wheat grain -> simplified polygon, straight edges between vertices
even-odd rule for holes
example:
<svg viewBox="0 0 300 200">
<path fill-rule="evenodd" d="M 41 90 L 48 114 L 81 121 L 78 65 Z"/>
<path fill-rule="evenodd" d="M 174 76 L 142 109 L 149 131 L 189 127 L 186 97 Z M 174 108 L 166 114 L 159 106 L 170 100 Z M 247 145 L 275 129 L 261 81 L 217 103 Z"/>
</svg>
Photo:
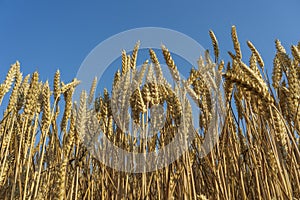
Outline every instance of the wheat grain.
<svg viewBox="0 0 300 200">
<path fill-rule="evenodd" d="M 153 70 L 153 67 L 151 63 L 148 65 L 148 69 L 146 77 L 146 82 L 149 83 L 156 81 Z"/>
<path fill-rule="evenodd" d="M 133 93 L 130 99 L 131 109 L 132 107 L 133 113 L 133 117 L 135 121 L 135 123 L 139 123 L 140 117 L 140 112 L 145 113 L 146 111 L 146 106 L 143 100 L 141 92 L 139 88 L 137 88 Z"/>
<path fill-rule="evenodd" d="M 281 81 L 282 77 L 282 70 L 281 65 L 277 56 L 276 55 L 273 61 L 273 65 L 272 80 L 273 81 L 272 84 L 275 89 L 278 89 L 280 81 Z"/>
<path fill-rule="evenodd" d="M 217 39 L 213 31 L 211 29 L 209 32 L 210 37 L 212 41 L 213 47 L 214 49 L 215 61 L 217 64 L 219 57 L 219 48 Z"/>
<path fill-rule="evenodd" d="M 296 61 L 297 60 L 300 64 L 300 50 L 298 50 L 298 48 L 296 46 L 292 45 L 291 50 L 292 50 L 292 54 Z"/>
<path fill-rule="evenodd" d="M 286 51 L 284 47 L 283 47 L 281 43 L 277 38 L 275 41 L 276 48 L 278 52 L 286 53 Z"/>
<path fill-rule="evenodd" d="M 240 47 L 240 43 L 239 43 L 237 35 L 236 28 L 235 26 L 232 26 L 231 31 L 231 35 L 234 47 L 234 49 L 236 53 L 236 58 L 238 59 L 242 59 L 242 55 Z"/>
<path fill-rule="evenodd" d="M 42 131 L 44 134 L 47 130 L 51 122 L 51 113 L 50 96 L 50 88 L 47 80 L 43 87 L 43 107 L 42 124 Z"/>
<path fill-rule="evenodd" d="M 169 51 L 164 45 L 161 46 L 166 63 L 169 68 L 171 74 L 173 78 L 176 82 L 179 82 L 180 80 L 179 72 L 176 65 L 175 64 L 174 60 L 173 60 Z"/>
<path fill-rule="evenodd" d="M 148 84 L 145 84 L 143 87 L 141 92 L 142 94 L 143 99 L 145 104 L 149 103 L 151 100 L 151 96 L 150 89 Z"/>
<path fill-rule="evenodd" d="M 18 112 L 22 107 L 24 105 L 25 99 L 26 98 L 29 87 L 29 83 L 28 83 L 30 76 L 31 75 L 27 75 L 23 80 L 19 90 L 17 101 L 17 103 L 16 108 Z"/>
<path fill-rule="evenodd" d="M 146 60 L 143 64 L 138 74 L 135 75 L 137 76 L 133 79 L 136 80 L 137 85 L 135 86 L 138 87 L 142 84 L 144 77 L 144 73 L 145 75 L 146 70 L 148 67 L 148 62 L 150 61 Z"/>
<path fill-rule="evenodd" d="M 61 71 L 57 70 L 54 77 L 54 88 L 53 92 L 54 96 L 55 99 L 59 99 L 59 97 L 61 93 L 61 87 L 60 76 L 60 72 Z"/>
<path fill-rule="evenodd" d="M 72 80 L 73 81 L 67 84 L 63 84 L 65 83 L 61 82 L 61 87 L 60 91 L 62 95 L 63 94 L 68 90 L 77 86 L 78 84 L 79 86 L 80 81 L 75 78 Z"/>
<path fill-rule="evenodd" d="M 37 108 L 36 109 L 37 99 L 39 94 L 38 93 L 38 81 L 39 77 L 38 72 L 34 72 L 32 76 L 28 92 L 24 109 L 24 113 L 29 116 L 29 118 L 35 113 Z"/>
<path fill-rule="evenodd" d="M 261 56 L 253 44 L 249 41 L 247 41 L 247 44 L 250 49 L 255 56 L 258 62 L 258 63 L 262 69 L 263 71 L 264 69 L 264 64 L 263 60 Z"/>
<path fill-rule="evenodd" d="M 122 50 L 122 68 L 121 72 L 122 76 L 127 73 L 128 70 L 127 66 L 128 68 L 127 64 L 128 60 L 127 62 L 127 55 L 125 50 Z"/>
<path fill-rule="evenodd" d="M 0 106 L 2 102 L 2 100 L 4 96 L 9 90 L 10 89 L 12 84 L 15 77 L 15 75 L 19 68 L 19 63 L 18 60 L 15 64 L 11 65 L 11 66 L 6 76 L 5 80 L 3 84 L 1 84 L 0 91 Z"/>
<path fill-rule="evenodd" d="M 118 69 L 114 76 L 113 87 L 117 87 L 119 82 L 121 79 L 121 74 L 119 70 Z"/>
<path fill-rule="evenodd" d="M 77 112 L 76 127 L 76 128 L 78 135 L 77 139 L 78 137 L 81 140 L 83 140 L 85 135 L 85 129 L 86 123 L 85 125 L 86 120 L 87 108 L 86 104 L 86 100 L 87 96 L 85 91 L 82 91 L 80 98 L 80 104 Z"/>
<path fill-rule="evenodd" d="M 65 107 L 63 117 L 61 123 L 61 131 L 66 132 L 68 121 L 71 115 L 72 103 L 72 98 L 74 90 L 74 87 L 72 87 L 70 88 L 62 94 L 64 94 L 65 103 Z"/>
<path fill-rule="evenodd" d="M 10 96 L 9 102 L 5 113 L 3 114 L 5 115 L 13 109 L 14 109 L 17 104 L 18 98 L 19 89 L 23 78 L 22 74 L 19 70 L 19 68 L 16 72 L 16 76 L 15 80 L 14 87 Z"/>
<path fill-rule="evenodd" d="M 97 84 L 98 80 L 97 82 L 97 77 L 95 77 L 93 81 L 89 92 L 88 101 L 88 105 L 91 105 L 93 101 L 94 97 Z"/>
<path fill-rule="evenodd" d="M 237 59 L 237 55 L 236 57 L 232 52 L 228 51 L 228 53 L 232 60 L 236 60 Z"/>
<path fill-rule="evenodd" d="M 140 45 L 140 41 L 138 41 L 135 46 L 132 53 L 130 66 L 132 70 L 135 70 L 136 68 L 137 57 L 138 51 Z"/>
<path fill-rule="evenodd" d="M 157 57 L 155 53 L 151 48 L 149 51 L 149 52 L 151 59 L 151 60 L 154 64 L 154 69 L 156 77 L 157 77 L 158 83 L 162 83 L 166 82 L 164 78 L 160 63 L 159 62 Z"/>
</svg>

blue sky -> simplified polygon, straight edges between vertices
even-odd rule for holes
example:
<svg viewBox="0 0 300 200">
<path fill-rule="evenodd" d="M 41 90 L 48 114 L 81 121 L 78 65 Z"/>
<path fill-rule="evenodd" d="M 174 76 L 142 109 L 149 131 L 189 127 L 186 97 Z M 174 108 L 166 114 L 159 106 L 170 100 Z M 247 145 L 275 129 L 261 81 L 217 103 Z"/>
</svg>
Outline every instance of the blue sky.
<svg viewBox="0 0 300 200">
<path fill-rule="evenodd" d="M 291 45 L 300 41 L 300 0 L 284 1 L 234 1 L 230 0 L 224 1 L 203 1 L 199 0 L 189 1 L 176 1 L 159 0 L 145 1 L 141 0 L 115 1 L 93 1 L 70 1 L 66 0 L 60 1 L 56 0 L 48 1 L 32 1 L 0 0 L 0 80 L 2 81 L 11 64 L 19 59 L 24 75 L 38 70 L 42 80 L 52 80 L 56 70 L 60 69 L 63 82 L 70 82 L 75 75 L 80 65 L 91 50 L 101 42 L 114 34 L 134 28 L 151 26 L 169 28 L 184 33 L 197 41 L 205 48 L 212 50 L 211 42 L 208 33 L 209 29 L 213 30 L 218 38 L 221 51 L 221 58 L 229 61 L 227 50 L 233 51 L 230 35 L 231 26 L 236 25 L 242 50 L 246 56 L 249 51 L 245 42 L 250 39 L 260 52 L 266 64 L 266 69 L 270 70 L 275 50 L 274 41 L 277 37 L 289 51 Z M 243 61 L 248 62 L 247 56 Z"/>
</svg>

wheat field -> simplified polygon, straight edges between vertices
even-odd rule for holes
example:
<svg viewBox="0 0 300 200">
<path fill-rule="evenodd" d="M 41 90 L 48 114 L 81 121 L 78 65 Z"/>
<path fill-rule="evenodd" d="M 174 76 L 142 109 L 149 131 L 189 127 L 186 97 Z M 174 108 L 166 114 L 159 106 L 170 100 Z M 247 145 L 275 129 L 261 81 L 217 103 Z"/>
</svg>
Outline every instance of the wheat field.
<svg viewBox="0 0 300 200">
<path fill-rule="evenodd" d="M 216 199 L 300 199 L 300 144 L 299 140 L 300 126 L 300 42 L 290 47 L 290 56 L 279 40 L 275 41 L 276 53 L 273 60 L 272 80 L 269 80 L 261 55 L 251 42 L 246 41 L 252 56 L 246 63 L 243 58 L 235 26 L 230 31 L 235 52 L 228 52 L 231 59 L 227 61 L 221 60 L 217 38 L 213 32 L 209 31 L 213 49 L 212 60 L 207 50 L 204 57 L 199 59 L 198 66 L 190 70 L 190 75 L 186 81 L 181 81 L 177 67 L 167 47 L 162 46 L 161 51 L 165 61 L 159 61 L 155 51 L 149 49 L 149 60 L 145 61 L 138 75 L 137 88 L 128 99 L 120 102 L 106 89 L 94 99 L 97 78 L 89 91 L 83 91 L 79 102 L 72 101 L 73 94 L 80 80 L 74 79 L 68 83 L 62 82 L 59 70 L 55 73 L 53 83 L 39 81 L 38 71 L 23 77 L 19 61 L 12 65 L 0 87 L 0 103 L 2 112 L 0 120 L 0 199 L 176 199 Z M 139 173 L 122 172 L 107 166 L 94 157 L 83 142 L 83 137 L 93 137 L 86 133 L 86 129 L 100 128 L 113 144 L 130 152 L 134 150 L 143 153 L 159 149 L 170 143 L 176 134 L 180 133 L 178 124 L 182 115 L 189 116 L 189 112 L 184 113 L 183 106 L 175 94 L 180 84 L 185 86 L 186 92 L 199 108 L 199 128 L 195 130 L 196 136 L 184 154 L 178 159 L 166 167 L 149 172 Z M 156 105 L 165 105 L 167 122 L 160 128 L 159 133 L 147 140 L 138 141 L 134 137 L 124 134 L 113 117 L 113 105 L 127 103 L 130 108 L 131 117 L 135 124 L 147 125 L 144 119 L 148 117 L 150 108 Z M 222 76 L 217 84 L 224 89 L 224 121 L 217 145 L 205 156 L 199 156 L 212 115 L 210 88 L 200 72 L 205 68 L 213 68 Z M 121 85 L 123 79 L 130 82 L 130 74 L 135 76 L 139 42 L 130 55 L 123 50 L 121 68 L 115 74 L 112 84 L 113 88 Z M 164 81 L 160 63 L 165 62 L 176 84 L 171 85 Z M 154 77 L 164 83 L 151 82 L 143 83 L 142 78 L 150 79 Z M 4 99 L 8 102 L 5 106 L 1 105 Z M 129 87 L 126 83 L 122 87 Z"/>
</svg>

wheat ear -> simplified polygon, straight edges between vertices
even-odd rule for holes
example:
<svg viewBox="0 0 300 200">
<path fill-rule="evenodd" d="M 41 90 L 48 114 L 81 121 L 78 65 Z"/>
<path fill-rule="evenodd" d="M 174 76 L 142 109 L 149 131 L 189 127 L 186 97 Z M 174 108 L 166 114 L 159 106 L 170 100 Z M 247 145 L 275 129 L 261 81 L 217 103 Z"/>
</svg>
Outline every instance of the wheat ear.
<svg viewBox="0 0 300 200">
<path fill-rule="evenodd" d="M 247 41 L 247 44 L 250 49 L 255 56 L 257 60 L 258 63 L 262 69 L 263 71 L 264 67 L 264 63 L 263 60 L 261 56 L 253 44 L 249 41 Z"/>
<path fill-rule="evenodd" d="M 135 46 L 132 53 L 130 66 L 133 71 L 134 69 L 135 71 L 136 67 L 137 56 L 140 44 L 140 41 L 138 41 Z"/>
<path fill-rule="evenodd" d="M 173 60 L 169 51 L 164 45 L 161 46 L 166 63 L 169 68 L 171 74 L 174 80 L 178 83 L 180 81 L 180 77 L 179 72 L 176 65 L 175 64 L 174 60 Z"/>
<path fill-rule="evenodd" d="M 241 59 L 242 57 L 241 48 L 240 50 L 240 45 L 237 34 L 236 29 L 235 25 L 234 27 L 233 25 L 231 29 L 231 34 L 234 47 L 234 49 L 236 53 L 236 55 L 235 55 L 237 59 Z"/>
<path fill-rule="evenodd" d="M 16 74 L 16 72 L 17 72 L 20 65 L 18 61 L 15 64 L 11 65 L 11 66 L 6 76 L 4 83 L 0 85 L 0 106 L 2 102 L 2 100 L 4 96 L 9 90 L 10 89 Z"/>
<path fill-rule="evenodd" d="M 219 48 L 217 39 L 213 31 L 211 29 L 209 32 L 210 37 L 212 41 L 214 52 L 215 57 L 215 61 L 217 64 L 219 57 Z"/>
</svg>

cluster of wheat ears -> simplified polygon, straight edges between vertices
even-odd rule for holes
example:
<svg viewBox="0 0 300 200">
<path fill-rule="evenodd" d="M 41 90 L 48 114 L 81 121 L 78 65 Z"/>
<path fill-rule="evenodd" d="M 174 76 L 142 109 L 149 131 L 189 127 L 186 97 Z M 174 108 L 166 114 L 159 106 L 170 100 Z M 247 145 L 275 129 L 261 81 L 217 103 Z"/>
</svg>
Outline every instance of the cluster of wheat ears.
<svg viewBox="0 0 300 200">
<path fill-rule="evenodd" d="M 162 54 L 176 84 L 173 86 L 165 81 L 160 84 L 154 81 L 143 82 L 143 76 L 150 80 L 155 77 L 159 80 L 164 80 L 160 64 L 154 50 L 149 50 L 151 62 L 145 62 L 138 74 L 137 87 L 129 98 L 119 102 L 106 90 L 97 98 L 93 99 L 97 80 L 95 78 L 89 94 L 82 92 L 79 104 L 71 100 L 79 80 L 75 79 L 66 84 L 61 81 L 59 71 L 54 75 L 53 90 L 47 82 L 40 81 L 38 72 L 23 77 L 18 61 L 11 66 L 4 81 L 0 86 L 0 105 L 6 93 L 10 95 L 0 120 L 0 199 L 183 199 L 300 199 L 300 155 L 299 151 L 300 115 L 299 101 L 300 87 L 300 44 L 291 47 L 292 56 L 288 54 L 278 39 L 275 43 L 277 51 L 273 61 L 272 84 L 268 79 L 264 69 L 264 63 L 259 53 L 249 40 L 247 44 L 252 53 L 248 65 L 242 61 L 242 53 L 234 25 L 231 34 L 235 53 L 228 52 L 232 60 L 225 64 L 223 60 L 219 60 L 219 51 L 218 42 L 213 32 L 209 32 L 213 44 L 214 62 L 210 58 L 207 50 L 205 58 L 200 58 L 198 68 L 191 69 L 189 78 L 181 83 L 178 70 L 167 47 L 162 46 Z M 123 172 L 107 166 L 94 157 L 83 143 L 83 137 L 93 137 L 85 132 L 98 126 L 113 144 L 128 151 L 149 152 L 159 149 L 170 143 L 175 134 L 185 134 L 178 131 L 180 120 L 184 112 L 182 103 L 176 95 L 178 84 L 184 85 L 187 92 L 199 108 L 199 128 L 195 130 L 196 136 L 189 146 L 187 151 L 171 164 L 161 169 L 142 173 Z M 224 121 L 217 145 L 205 156 L 200 156 L 201 147 L 208 130 L 208 126 L 212 116 L 210 89 L 200 70 L 206 67 L 213 68 L 222 75 L 220 85 L 224 90 Z M 165 105 L 166 113 L 166 122 L 155 135 L 147 140 L 141 140 L 124 133 L 113 118 L 112 103 L 119 104 L 128 104 L 131 116 L 135 124 L 144 124 L 150 109 L 153 105 Z M 127 87 L 121 80 L 135 73 L 139 43 L 130 55 L 122 51 L 122 69 L 115 73 L 113 87 L 120 85 Z"/>
</svg>

